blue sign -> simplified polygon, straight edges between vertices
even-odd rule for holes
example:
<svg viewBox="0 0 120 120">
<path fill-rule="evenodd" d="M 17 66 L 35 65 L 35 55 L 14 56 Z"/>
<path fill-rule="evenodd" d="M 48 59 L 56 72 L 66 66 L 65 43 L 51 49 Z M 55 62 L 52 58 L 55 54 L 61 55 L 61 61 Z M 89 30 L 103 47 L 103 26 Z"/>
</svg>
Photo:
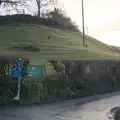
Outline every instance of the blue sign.
<svg viewBox="0 0 120 120">
<path fill-rule="evenodd" d="M 22 59 L 18 59 L 18 61 L 17 59 L 15 63 L 16 65 L 16 69 L 22 69 L 23 67 L 24 61 Z"/>
<path fill-rule="evenodd" d="M 21 70 L 23 67 L 24 61 L 22 59 L 18 59 L 18 61 L 17 59 L 15 63 L 16 67 L 15 65 L 16 68 L 13 70 L 11 72 L 12 77 L 17 77 L 18 79 L 18 91 L 17 96 L 13 99 L 16 100 L 20 100 L 20 83 L 22 75 L 22 70 Z"/>
<path fill-rule="evenodd" d="M 22 71 L 20 70 L 12 70 L 11 73 L 12 77 L 21 77 L 22 75 Z"/>
</svg>

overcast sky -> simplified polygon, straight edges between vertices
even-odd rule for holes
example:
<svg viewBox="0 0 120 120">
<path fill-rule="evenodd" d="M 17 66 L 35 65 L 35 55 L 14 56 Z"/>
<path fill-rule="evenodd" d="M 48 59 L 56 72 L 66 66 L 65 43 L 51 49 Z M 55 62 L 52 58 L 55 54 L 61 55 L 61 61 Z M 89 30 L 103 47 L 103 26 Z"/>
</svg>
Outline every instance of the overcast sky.
<svg viewBox="0 0 120 120">
<path fill-rule="evenodd" d="M 88 34 L 100 40 L 105 43 L 112 45 L 120 46 L 120 10 L 120 0 L 84 0 L 85 22 L 85 26 L 88 27 Z M 81 27 L 82 23 L 81 6 L 81 0 L 59 0 L 59 7 L 62 8 L 64 7 L 66 11 L 68 14 L 72 19 L 74 21 Z M 29 10 L 34 13 L 35 13 L 36 9 L 37 10 L 35 6 L 35 3 L 33 2 Z M 115 30 L 118 29 L 117 31 Z M 64 3 L 64 6 L 63 5 Z"/>
<path fill-rule="evenodd" d="M 120 11 L 120 0 L 84 0 L 85 18 L 85 26 L 88 27 L 88 34 L 108 44 L 113 45 L 120 46 Z M 80 27 L 81 25 L 81 0 L 60 0 L 64 2 L 64 5 L 68 14 L 72 17 L 71 18 L 79 24 Z M 117 31 L 115 30 L 118 29 Z"/>
</svg>

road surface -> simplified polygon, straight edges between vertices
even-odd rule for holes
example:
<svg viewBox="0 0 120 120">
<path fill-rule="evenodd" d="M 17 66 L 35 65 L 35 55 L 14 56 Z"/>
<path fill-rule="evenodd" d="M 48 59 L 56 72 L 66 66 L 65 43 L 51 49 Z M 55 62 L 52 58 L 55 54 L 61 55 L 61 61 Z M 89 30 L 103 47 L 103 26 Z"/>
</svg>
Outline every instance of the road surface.
<svg viewBox="0 0 120 120">
<path fill-rule="evenodd" d="M 82 99 L 72 100 L 64 102 L 47 105 L 36 106 L 34 105 L 28 106 L 24 106 L 8 107 L 0 108 L 0 120 L 108 120 L 106 113 L 112 108 L 120 105 L 120 94 L 116 94 L 116 95 L 107 96 L 99 100 L 97 100 L 89 102 L 82 104 L 81 105 L 81 101 L 84 101 L 85 99 L 89 99 L 91 98 L 86 98 L 83 100 Z"/>
</svg>

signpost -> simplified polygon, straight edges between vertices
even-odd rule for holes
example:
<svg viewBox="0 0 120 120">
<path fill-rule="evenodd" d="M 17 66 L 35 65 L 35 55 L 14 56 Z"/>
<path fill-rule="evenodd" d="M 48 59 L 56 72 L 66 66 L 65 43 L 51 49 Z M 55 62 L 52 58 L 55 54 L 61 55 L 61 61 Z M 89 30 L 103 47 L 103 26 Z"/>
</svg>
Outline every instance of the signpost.
<svg viewBox="0 0 120 120">
<path fill-rule="evenodd" d="M 22 74 L 22 70 L 24 62 L 21 58 L 20 58 L 16 60 L 15 65 L 15 69 L 11 71 L 11 75 L 14 77 L 17 77 L 18 79 L 18 87 L 17 85 L 18 89 L 16 97 L 14 97 L 14 100 L 20 101 L 20 86 Z"/>
</svg>

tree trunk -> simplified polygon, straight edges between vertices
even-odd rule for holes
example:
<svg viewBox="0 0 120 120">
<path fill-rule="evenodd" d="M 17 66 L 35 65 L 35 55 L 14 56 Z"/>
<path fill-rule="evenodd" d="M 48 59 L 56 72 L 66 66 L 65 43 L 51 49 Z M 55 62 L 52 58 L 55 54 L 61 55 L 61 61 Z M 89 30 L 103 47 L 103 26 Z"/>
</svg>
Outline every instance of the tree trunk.
<svg viewBox="0 0 120 120">
<path fill-rule="evenodd" d="M 40 17 L 40 4 L 38 7 L 38 17 Z"/>
<path fill-rule="evenodd" d="M 40 17 L 41 11 L 40 12 L 41 4 L 40 0 L 36 0 L 38 9 L 38 17 Z"/>
</svg>

